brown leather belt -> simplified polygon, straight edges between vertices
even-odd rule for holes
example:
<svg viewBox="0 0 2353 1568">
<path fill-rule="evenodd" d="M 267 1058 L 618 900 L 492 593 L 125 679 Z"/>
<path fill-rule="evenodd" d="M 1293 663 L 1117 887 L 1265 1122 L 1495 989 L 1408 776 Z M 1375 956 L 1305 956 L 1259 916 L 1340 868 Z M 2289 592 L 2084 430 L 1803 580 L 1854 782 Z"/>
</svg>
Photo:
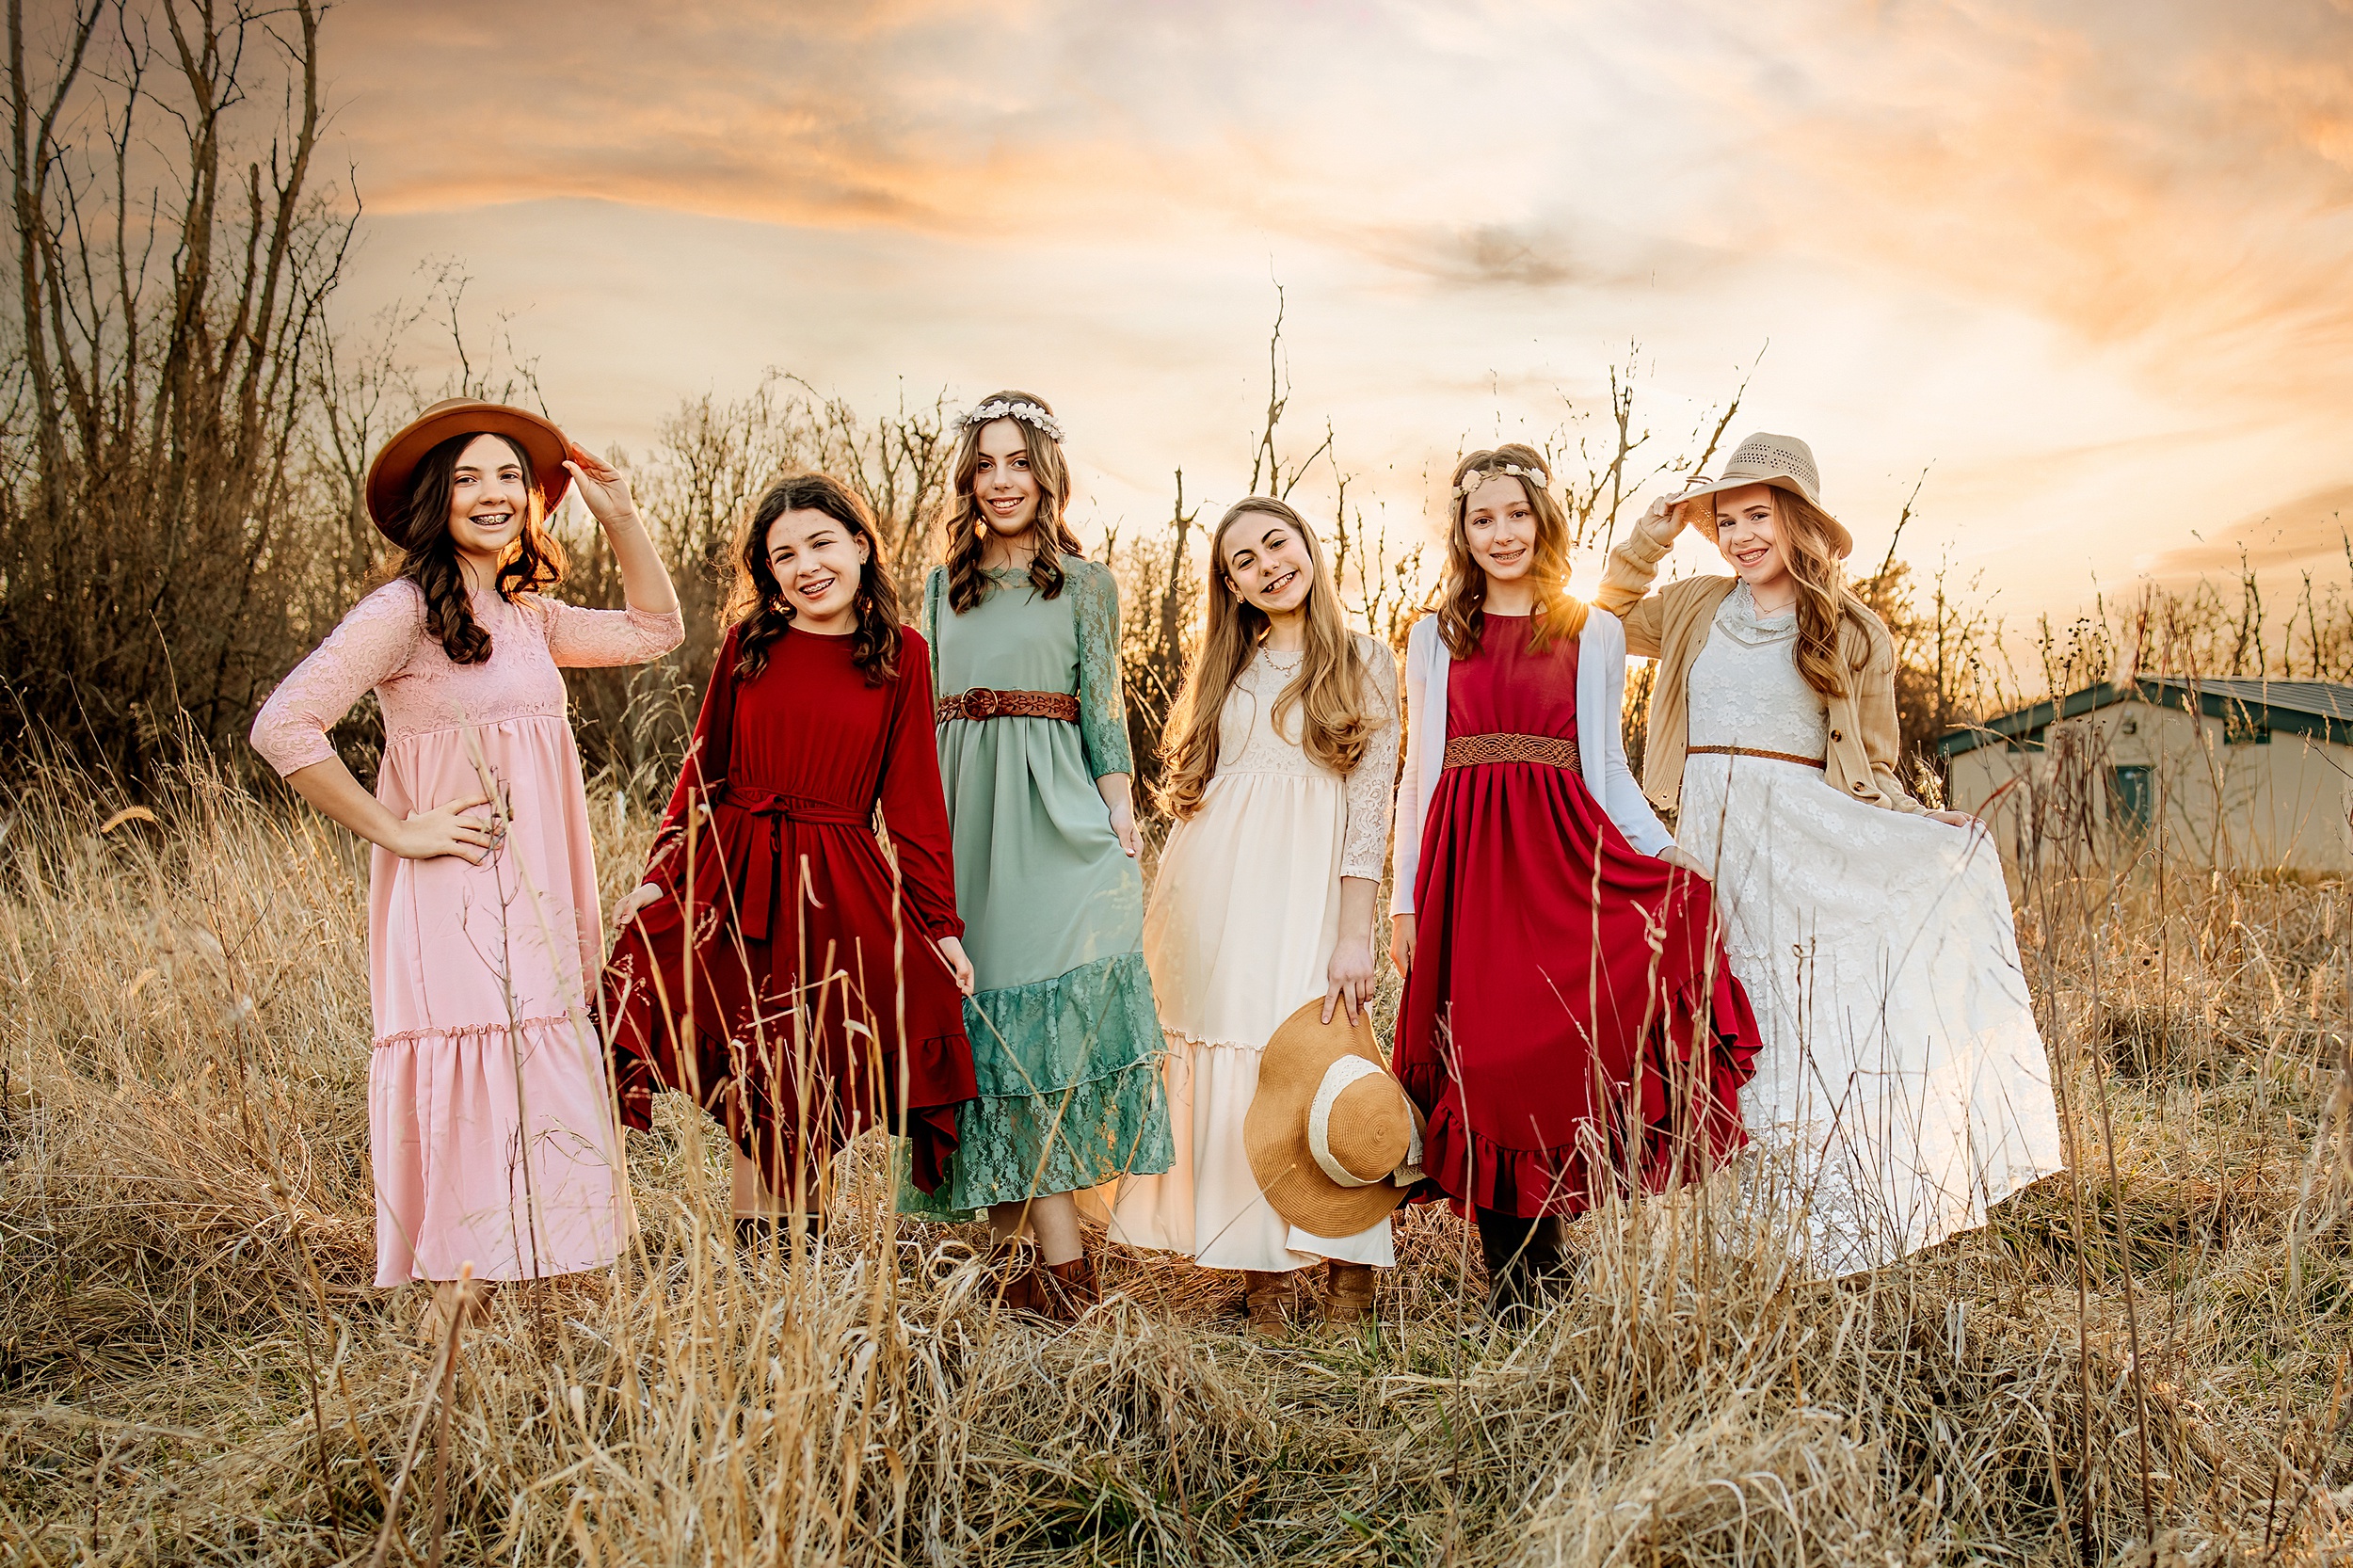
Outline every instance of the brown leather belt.
<svg viewBox="0 0 2353 1568">
<path fill-rule="evenodd" d="M 1036 717 L 1076 723 L 1080 717 L 1079 698 L 1069 693 L 995 690 L 987 688 L 976 688 L 939 699 L 935 719 L 941 724 L 958 718 L 978 721 L 1000 717 Z"/>
<path fill-rule="evenodd" d="M 1819 769 L 1826 767 L 1826 759 L 1807 757 L 1743 746 L 1692 745 L 1687 747 L 1687 754 L 1706 754 L 1759 758 Z"/>
<path fill-rule="evenodd" d="M 1570 770 L 1580 769 L 1579 751 L 1574 740 L 1557 737 L 1498 732 L 1451 738 L 1446 743 L 1442 766 L 1447 769 L 1505 762 L 1534 762 Z"/>
</svg>

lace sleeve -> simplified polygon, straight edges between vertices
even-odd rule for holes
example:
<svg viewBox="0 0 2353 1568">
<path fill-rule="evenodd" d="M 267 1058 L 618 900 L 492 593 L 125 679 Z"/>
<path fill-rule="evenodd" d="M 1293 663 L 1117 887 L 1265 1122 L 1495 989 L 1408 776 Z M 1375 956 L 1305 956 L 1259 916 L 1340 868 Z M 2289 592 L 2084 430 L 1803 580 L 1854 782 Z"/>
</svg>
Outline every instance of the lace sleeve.
<svg viewBox="0 0 2353 1568">
<path fill-rule="evenodd" d="M 1096 563 L 1071 560 L 1069 572 L 1080 642 L 1079 699 L 1081 740 L 1092 777 L 1133 772 L 1127 727 L 1121 667 L 1118 585 L 1110 569 Z"/>
<path fill-rule="evenodd" d="M 1433 699 L 1429 689 L 1433 667 L 1445 652 L 1435 637 L 1434 617 L 1424 616 L 1409 632 L 1405 662 L 1401 723 L 1404 728 L 1404 762 L 1397 792 L 1391 915 L 1413 914 L 1424 804 L 1422 790 L 1423 754 L 1429 744 L 1430 716 L 1424 710 L 1432 704 L 1444 708 L 1444 685 Z M 1443 740 L 1444 714 L 1437 714 L 1437 735 Z"/>
<path fill-rule="evenodd" d="M 643 664 L 672 650 L 685 639 L 682 614 L 676 610 L 659 614 L 632 607 L 622 610 L 592 609 L 533 594 L 528 601 L 541 618 L 552 660 L 560 667 L 600 667 Z"/>
<path fill-rule="evenodd" d="M 424 627 L 424 603 L 415 585 L 403 578 L 375 591 L 354 607 L 323 642 L 280 682 L 256 716 L 250 737 L 254 748 L 283 776 L 336 755 L 327 734 L 365 693 L 397 674 L 412 658 Z"/>
<path fill-rule="evenodd" d="M 1397 670 L 1394 657 L 1370 637 L 1355 637 L 1355 650 L 1377 696 L 1380 721 L 1346 786 L 1347 816 L 1339 874 L 1379 881 L 1387 858 L 1401 736 Z"/>
</svg>

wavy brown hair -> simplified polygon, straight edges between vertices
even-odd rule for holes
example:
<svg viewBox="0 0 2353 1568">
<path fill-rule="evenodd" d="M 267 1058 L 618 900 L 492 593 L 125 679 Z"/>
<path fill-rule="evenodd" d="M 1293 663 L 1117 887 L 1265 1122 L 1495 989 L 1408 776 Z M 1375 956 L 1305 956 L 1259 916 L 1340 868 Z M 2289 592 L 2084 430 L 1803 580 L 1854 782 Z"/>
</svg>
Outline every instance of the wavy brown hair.
<svg viewBox="0 0 2353 1568">
<path fill-rule="evenodd" d="M 1848 585 L 1842 566 L 1831 544 L 1834 530 L 1830 517 L 1802 495 L 1779 486 L 1766 485 L 1777 530 L 1796 589 L 1797 639 L 1793 657 L 1808 686 L 1826 697 L 1846 695 L 1848 677 L 1862 667 L 1863 659 L 1850 662 L 1841 654 L 1841 622 L 1852 621 L 1863 633 L 1866 660 L 1871 630 L 1884 625 Z M 1718 520 L 1713 503 L 1738 491 L 1725 491 L 1689 504 L 1701 512 L 1711 540 L 1717 533 Z"/>
<path fill-rule="evenodd" d="M 961 614 L 978 604 L 990 586 L 982 565 L 990 530 L 974 493 L 981 435 L 987 424 L 964 425 L 954 457 L 952 491 L 941 520 L 941 560 L 948 574 L 948 600 L 952 613 Z M 1006 417 L 1021 430 L 1039 496 L 1033 525 L 1038 540 L 1029 567 L 1029 580 L 1044 599 L 1057 598 L 1065 584 L 1060 557 L 1084 553 L 1065 517 L 1072 488 L 1067 467 L 1058 440 L 1026 422 Z M 990 393 L 978 407 L 999 401 L 1032 404 L 1050 416 L 1053 410 L 1042 398 L 1016 389 Z"/>
<path fill-rule="evenodd" d="M 822 472 L 789 475 L 771 488 L 756 505 L 739 549 L 737 580 L 729 603 L 729 618 L 737 630 L 736 678 L 748 680 L 765 669 L 771 648 L 791 626 L 794 614 L 768 558 L 768 535 L 775 522 L 789 511 L 815 510 L 834 519 L 869 546 L 855 602 L 856 626 L 850 638 L 853 663 L 871 688 L 895 681 L 902 641 L 902 620 L 898 592 L 875 524 L 866 505 L 847 486 Z"/>
<path fill-rule="evenodd" d="M 545 529 L 545 503 L 530 456 L 518 441 L 493 432 L 471 432 L 449 438 L 429 450 L 414 471 L 400 519 L 401 557 L 391 577 L 414 582 L 425 600 L 425 633 L 440 642 L 452 664 L 472 664 L 487 662 L 492 654 L 492 636 L 474 617 L 450 522 L 455 470 L 465 448 L 480 435 L 492 434 L 511 451 L 521 471 L 526 497 L 522 530 L 499 565 L 492 585 L 510 603 L 519 594 L 540 591 L 560 581 L 568 564 L 561 546 Z"/>
<path fill-rule="evenodd" d="M 1518 480 L 1538 522 L 1529 577 L 1536 595 L 1529 647 L 1540 652 L 1557 636 L 1577 636 L 1584 628 L 1589 607 L 1567 593 L 1569 529 L 1564 511 L 1549 491 L 1550 469 L 1541 455 L 1525 444 L 1513 443 L 1472 453 L 1459 462 L 1451 478 L 1446 566 L 1434 604 L 1440 636 L 1452 659 L 1465 659 L 1478 653 L 1482 639 L 1487 579 L 1468 547 L 1465 527 L 1469 496 L 1464 492 L 1472 476 L 1492 474 Z M 1537 483 L 1497 472 L 1508 465 L 1531 471 L 1542 477 Z"/>
<path fill-rule="evenodd" d="M 1160 750 L 1164 771 L 1157 792 L 1164 809 L 1178 820 L 1195 815 L 1218 766 L 1221 720 L 1227 695 L 1255 657 L 1272 624 L 1264 613 L 1241 597 L 1225 569 L 1224 541 L 1230 529 L 1251 518 L 1274 518 L 1293 529 L 1305 541 L 1314 571 L 1305 608 L 1305 649 L 1300 671 L 1278 695 L 1272 716 L 1279 733 L 1294 710 L 1305 715 L 1301 745 L 1319 764 L 1345 776 L 1359 764 L 1377 727 L 1364 684 L 1365 674 L 1340 611 L 1337 591 L 1315 533 L 1293 508 L 1278 499 L 1248 496 L 1228 509 L 1210 537 L 1211 579 L 1204 633 L 1190 664 Z"/>
</svg>

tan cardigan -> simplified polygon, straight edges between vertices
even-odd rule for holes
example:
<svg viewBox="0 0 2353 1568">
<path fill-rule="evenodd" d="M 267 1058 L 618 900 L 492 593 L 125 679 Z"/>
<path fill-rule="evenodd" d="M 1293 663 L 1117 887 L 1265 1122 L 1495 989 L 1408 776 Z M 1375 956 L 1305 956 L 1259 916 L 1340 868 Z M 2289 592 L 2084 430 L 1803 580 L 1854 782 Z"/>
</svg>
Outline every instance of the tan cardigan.
<svg viewBox="0 0 2353 1568">
<path fill-rule="evenodd" d="M 1670 811 L 1677 806 L 1689 741 L 1688 696 L 1689 669 L 1706 642 L 1715 613 L 1737 580 L 1714 576 L 1674 581 L 1654 594 L 1649 591 L 1659 562 L 1672 547 L 1673 538 L 1657 539 L 1639 529 L 1611 552 L 1595 603 L 1623 620 L 1629 655 L 1657 659 L 1659 665 L 1650 699 L 1642 775 L 1643 792 L 1656 808 Z M 1829 742 L 1826 778 L 1855 799 L 1913 815 L 1929 810 L 1902 789 L 1895 771 L 1900 747 L 1894 683 L 1893 642 L 1880 619 L 1869 615 L 1866 629 L 1849 617 L 1841 626 L 1841 650 L 1850 674 L 1846 695 L 1827 698 Z"/>
</svg>

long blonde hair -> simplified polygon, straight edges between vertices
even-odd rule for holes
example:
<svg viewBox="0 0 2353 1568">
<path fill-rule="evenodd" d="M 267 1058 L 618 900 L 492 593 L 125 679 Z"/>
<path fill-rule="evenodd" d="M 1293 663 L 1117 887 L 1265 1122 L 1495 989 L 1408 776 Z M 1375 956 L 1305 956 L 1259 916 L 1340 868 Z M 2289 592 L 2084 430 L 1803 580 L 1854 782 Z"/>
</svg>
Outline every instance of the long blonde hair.
<svg viewBox="0 0 2353 1568">
<path fill-rule="evenodd" d="M 966 424 L 960 432 L 953 465 L 952 492 L 942 515 L 941 560 L 947 570 L 949 604 L 956 615 L 971 609 L 984 595 L 989 584 L 981 566 L 989 532 L 974 492 L 979 440 L 988 422 Z M 1029 579 L 1043 599 L 1057 598 L 1065 582 L 1060 557 L 1083 553 L 1065 518 L 1072 487 L 1059 440 L 1026 419 L 1005 415 L 1021 426 L 1031 471 L 1040 491 L 1033 526 L 1038 539 L 1029 568 Z M 1051 419 L 1051 407 L 1034 394 L 1010 389 L 992 393 L 976 408 L 995 403 L 1033 406 Z"/>
<path fill-rule="evenodd" d="M 1345 776 L 1361 762 L 1377 724 L 1357 655 L 1316 534 L 1291 506 L 1275 498 L 1254 496 L 1237 502 L 1223 517 L 1210 538 L 1211 574 L 1205 631 L 1189 666 L 1161 749 L 1163 771 L 1158 792 L 1164 810 L 1181 820 L 1197 813 L 1219 761 L 1220 724 L 1226 698 L 1272 627 L 1269 617 L 1241 596 L 1226 572 L 1222 542 L 1232 526 L 1252 516 L 1271 517 L 1292 528 L 1305 543 L 1314 574 L 1305 607 L 1305 648 L 1300 670 L 1279 694 L 1271 715 L 1278 733 L 1286 733 L 1289 714 L 1303 714 L 1302 746 L 1318 763 Z"/>
<path fill-rule="evenodd" d="M 1435 601 L 1439 634 L 1452 659 L 1465 659 L 1477 654 L 1482 638 L 1487 578 L 1469 550 L 1465 530 L 1468 492 L 1484 479 L 1465 484 L 1474 474 L 1518 479 L 1538 522 L 1530 577 L 1536 597 L 1529 644 L 1531 651 L 1542 651 L 1555 636 L 1576 636 L 1584 630 L 1588 606 L 1567 594 L 1569 529 L 1564 510 L 1549 491 L 1550 467 L 1532 447 L 1511 442 L 1496 449 L 1474 452 L 1460 460 L 1451 477 L 1446 567 Z M 1507 466 L 1528 471 L 1537 478 L 1500 473 Z"/>
<path fill-rule="evenodd" d="M 1884 623 L 1848 586 L 1842 566 L 1830 542 L 1834 533 L 1829 516 L 1800 493 L 1774 484 L 1767 487 L 1796 591 L 1797 638 L 1793 656 L 1800 673 L 1813 690 L 1826 697 L 1845 696 L 1848 676 L 1862 667 L 1862 661 L 1849 662 L 1841 656 L 1840 623 L 1851 619 L 1864 633 L 1866 657 L 1870 630 Z M 1687 504 L 1701 509 L 1711 540 L 1716 534 L 1713 495 Z"/>
</svg>

